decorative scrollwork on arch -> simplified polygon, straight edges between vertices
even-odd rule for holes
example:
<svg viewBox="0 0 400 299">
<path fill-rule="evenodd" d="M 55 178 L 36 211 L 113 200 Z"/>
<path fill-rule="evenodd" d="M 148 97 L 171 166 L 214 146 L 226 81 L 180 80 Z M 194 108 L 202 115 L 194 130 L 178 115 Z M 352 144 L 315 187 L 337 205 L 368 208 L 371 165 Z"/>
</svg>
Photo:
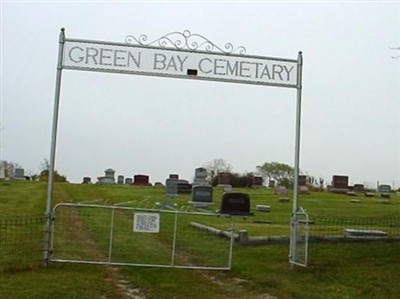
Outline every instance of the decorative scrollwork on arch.
<svg viewBox="0 0 400 299">
<path fill-rule="evenodd" d="M 156 46 L 164 48 L 186 49 L 192 51 L 220 52 L 226 54 L 238 54 L 242 55 L 246 54 L 246 47 L 240 46 L 235 48 L 232 43 L 228 43 L 222 48 L 220 47 L 203 36 L 199 34 L 193 34 L 188 30 L 182 32 L 172 32 L 150 42 L 147 35 L 141 35 L 137 38 L 131 35 L 126 36 L 125 41 L 128 44 L 146 46 Z"/>
</svg>

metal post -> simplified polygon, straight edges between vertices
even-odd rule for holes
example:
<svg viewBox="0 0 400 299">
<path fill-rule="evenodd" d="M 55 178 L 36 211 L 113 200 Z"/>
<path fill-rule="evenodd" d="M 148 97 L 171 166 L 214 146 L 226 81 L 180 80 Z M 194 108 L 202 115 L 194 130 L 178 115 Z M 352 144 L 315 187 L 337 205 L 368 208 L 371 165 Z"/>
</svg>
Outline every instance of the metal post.
<svg viewBox="0 0 400 299">
<path fill-rule="evenodd" d="M 298 54 L 297 81 L 297 100 L 296 115 L 295 154 L 294 180 L 293 193 L 293 208 L 291 222 L 290 252 L 289 257 L 290 262 L 296 261 L 296 251 L 297 229 L 297 217 L 296 213 L 299 207 L 298 204 L 298 181 L 299 171 L 300 149 L 300 137 L 301 115 L 301 102 L 302 80 L 302 70 L 303 60 L 302 53 L 300 50 Z"/>
<path fill-rule="evenodd" d="M 172 267 L 176 266 L 175 265 L 176 246 L 177 233 L 178 219 L 178 214 L 177 210 L 175 214 L 174 229 L 173 241 L 172 248 L 171 266 Z"/>
<path fill-rule="evenodd" d="M 113 241 L 114 222 L 115 209 L 114 205 L 112 208 L 111 221 L 110 225 L 109 248 L 108 263 L 111 264 L 112 251 Z"/>
<path fill-rule="evenodd" d="M 59 47 L 58 56 L 57 71 L 55 93 L 54 101 L 53 118 L 53 122 L 51 139 L 50 160 L 48 180 L 47 200 L 46 205 L 46 223 L 44 257 L 44 266 L 47 266 L 50 256 L 50 246 L 51 230 L 52 212 L 51 214 L 53 191 L 54 179 L 55 157 L 56 147 L 57 133 L 58 119 L 59 105 L 61 85 L 62 65 L 64 48 L 65 38 L 65 29 L 61 27 L 61 31 L 59 37 Z"/>
<path fill-rule="evenodd" d="M 302 70 L 303 60 L 302 53 L 303 52 L 299 51 L 298 56 L 297 80 L 297 102 L 296 119 L 295 154 L 294 180 L 293 205 L 293 212 L 296 212 L 298 209 L 298 181 L 299 171 L 300 149 L 300 138 L 301 116 L 301 112 L 302 78 Z"/>
</svg>

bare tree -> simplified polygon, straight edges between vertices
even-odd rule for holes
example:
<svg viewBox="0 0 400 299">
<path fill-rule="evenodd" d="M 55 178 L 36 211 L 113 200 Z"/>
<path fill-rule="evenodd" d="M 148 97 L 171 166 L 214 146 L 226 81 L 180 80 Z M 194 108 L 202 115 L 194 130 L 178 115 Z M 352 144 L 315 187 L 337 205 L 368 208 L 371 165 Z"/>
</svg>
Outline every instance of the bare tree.
<svg viewBox="0 0 400 299">
<path fill-rule="evenodd" d="M 206 163 L 203 167 L 207 169 L 209 182 L 212 182 L 213 178 L 220 173 L 231 173 L 233 169 L 233 166 L 228 163 L 223 159 L 219 158 L 220 159 L 215 159 Z"/>
</svg>

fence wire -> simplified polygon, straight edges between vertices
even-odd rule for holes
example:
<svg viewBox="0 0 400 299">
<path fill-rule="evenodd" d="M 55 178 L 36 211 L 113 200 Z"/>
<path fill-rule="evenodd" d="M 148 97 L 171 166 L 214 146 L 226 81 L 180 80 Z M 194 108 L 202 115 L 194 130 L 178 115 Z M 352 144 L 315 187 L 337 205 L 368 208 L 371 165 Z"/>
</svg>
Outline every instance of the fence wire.
<svg viewBox="0 0 400 299">
<path fill-rule="evenodd" d="M 0 218 L 0 272 L 31 268 L 41 266 L 43 259 L 44 239 L 46 219 L 45 215 L 33 215 L 31 216 L 12 216 L 5 218 Z M 371 241 L 378 239 L 393 240 L 397 241 L 400 240 L 400 214 L 384 217 L 348 217 L 310 216 L 309 223 L 309 239 L 315 242 L 320 242 L 332 240 L 341 242 L 345 240 L 354 241 L 362 240 Z M 360 238 L 353 239 L 345 237 L 345 229 L 381 231 L 386 232 L 385 236 L 378 238 L 373 235 L 366 234 Z M 66 235 L 73 236 L 83 229 L 78 223 L 71 227 L 64 226 Z M 98 243 L 96 247 L 105 245 L 101 245 L 104 240 L 95 238 L 93 241 Z M 122 222 L 125 216 L 132 220 L 131 215 L 124 215 L 122 211 L 120 217 Z M 216 236 L 210 235 L 207 238 L 221 238 L 220 234 Z M 117 256 L 123 260 L 125 257 L 116 251 Z M 199 253 L 194 252 L 190 253 L 195 259 L 195 254 L 201 256 L 201 252 Z M 90 214 L 86 216 L 93 221 L 97 221 Z M 131 248 L 127 248 L 119 247 L 124 251 L 131 250 Z M 83 250 L 80 255 L 87 254 Z M 271 234 L 265 237 L 274 237 Z M 68 220 L 73 222 L 74 218 L 72 218 Z M 187 253 L 189 248 L 185 248 Z M 67 247 L 62 250 L 68 250 Z M 188 220 L 193 221 L 190 217 Z"/>
<path fill-rule="evenodd" d="M 358 239 L 366 239 L 366 240 L 379 238 L 394 239 L 400 239 L 400 215 L 392 215 L 394 216 L 378 217 L 349 217 L 327 216 L 310 216 L 310 237 L 317 240 L 330 239 L 344 239 L 352 236 L 345 233 L 349 231 L 355 232 L 354 237 L 358 237 Z"/>
<path fill-rule="evenodd" d="M 0 218 L 0 268 L 2 271 L 29 267 L 33 267 L 42 264 L 44 244 L 44 237 L 46 217 L 43 215 L 34 215 L 31 216 Z"/>
</svg>

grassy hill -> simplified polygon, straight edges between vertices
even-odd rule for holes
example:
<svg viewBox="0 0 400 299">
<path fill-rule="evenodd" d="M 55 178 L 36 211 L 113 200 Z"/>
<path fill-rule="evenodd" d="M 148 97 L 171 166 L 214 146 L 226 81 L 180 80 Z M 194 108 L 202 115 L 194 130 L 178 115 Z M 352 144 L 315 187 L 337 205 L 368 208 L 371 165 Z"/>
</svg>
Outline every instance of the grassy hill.
<svg viewBox="0 0 400 299">
<path fill-rule="evenodd" d="M 0 183 L 0 222 L 1 226 L 0 247 L 0 298 L 195 298 L 386 298 L 397 298 L 400 293 L 400 242 L 376 241 L 353 243 L 326 243 L 314 242 L 310 243 L 309 264 L 307 268 L 291 267 L 288 262 L 289 244 L 275 244 L 252 246 L 234 245 L 232 271 L 217 271 L 88 265 L 69 263 L 50 263 L 48 268 L 41 268 L 44 228 L 43 216 L 46 202 L 46 184 L 37 182 L 19 182 L 9 181 Z M 192 210 L 187 203 L 189 195 L 180 196 L 174 200 L 164 198 L 164 190 L 150 187 L 84 185 L 60 183 L 55 185 L 54 203 L 90 201 L 105 204 L 129 202 L 128 206 L 153 207 L 158 202 L 175 202 L 179 210 Z M 389 204 L 379 204 L 379 197 L 367 198 L 362 195 L 354 197 L 324 193 L 313 193 L 300 196 L 300 204 L 314 217 L 331 216 L 353 218 L 375 218 L 400 215 L 400 196 L 393 194 Z M 256 204 L 271 205 L 271 213 L 255 213 L 253 217 L 235 219 L 235 229 L 245 229 L 253 236 L 288 233 L 292 204 L 278 202 L 279 197 L 269 190 L 259 189 L 236 190 L 249 193 L 253 211 Z M 215 188 L 213 210 L 218 209 L 222 191 Z M 360 203 L 353 203 L 350 199 L 360 199 Z M 98 247 L 93 246 L 93 254 L 97 254 Z M 271 223 L 258 225 L 257 221 Z"/>
</svg>

